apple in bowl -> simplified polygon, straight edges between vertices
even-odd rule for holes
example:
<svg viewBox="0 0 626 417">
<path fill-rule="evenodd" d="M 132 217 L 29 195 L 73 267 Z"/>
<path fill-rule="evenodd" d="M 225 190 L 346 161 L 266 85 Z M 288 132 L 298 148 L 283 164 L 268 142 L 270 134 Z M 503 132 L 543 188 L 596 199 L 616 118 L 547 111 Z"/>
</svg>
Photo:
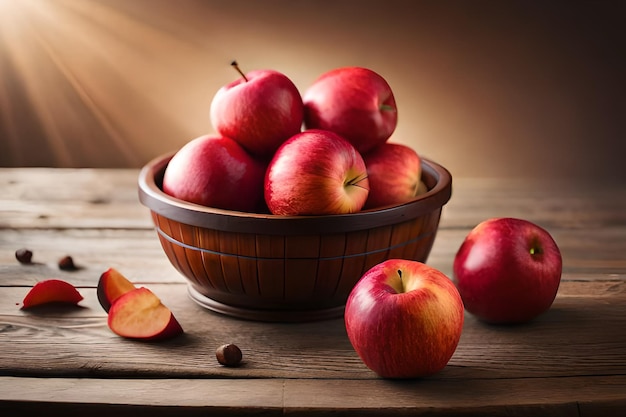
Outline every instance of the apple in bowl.
<svg viewBox="0 0 626 417">
<path fill-rule="evenodd" d="M 508 324 L 528 322 L 548 310 L 554 302 L 560 283 L 562 270 L 562 258 L 558 246 L 547 230 L 527 220 L 512 218 L 492 218 L 479 223 L 466 237 L 455 256 L 453 266 L 453 279 L 462 297 L 466 310 L 483 321 L 496 324 Z"/>
<path fill-rule="evenodd" d="M 164 174 L 162 188 L 165 193 L 185 201 L 209 207 L 239 211 L 251 212 L 258 208 L 263 197 L 263 181 L 266 165 L 252 156 L 233 139 L 215 134 L 201 136 L 190 141 L 177 151 L 169 162 Z"/>
<path fill-rule="evenodd" d="M 273 70 L 254 70 L 244 74 L 239 68 L 235 60 L 231 64 L 241 74 L 240 78 L 220 88 L 213 97 L 210 107 L 210 120 L 215 130 L 222 135 L 232 138 L 254 155 L 266 158 L 271 157 L 281 144 L 296 133 L 301 131 L 303 120 L 303 105 L 301 96 L 295 84 L 283 73 Z"/>
<path fill-rule="evenodd" d="M 346 304 L 344 313 L 346 329 L 350 342 L 365 365 L 381 377 L 395 379 L 424 377 L 438 372 L 446 366 L 457 348 L 464 324 L 464 309 L 461 297 L 451 280 L 438 270 L 418 261 L 402 259 L 389 259 L 376 265 L 366 272 L 351 291 Z"/>
<path fill-rule="evenodd" d="M 421 181 L 421 159 L 414 149 L 406 145 L 398 143 L 387 142 L 362 155 L 367 168 L 370 191 L 364 208 L 368 209 L 403 203 L 426 191 L 426 187 Z"/>
<path fill-rule="evenodd" d="M 320 129 L 333 131 L 348 140 L 360 153 L 364 153 L 387 141 L 395 130 L 397 123 L 397 108 L 392 89 L 385 79 L 379 74 L 368 68 L 356 67 L 342 67 L 327 72 L 323 74 L 313 82 L 304 93 L 302 97 L 304 108 L 304 124 L 307 129 Z"/>
<path fill-rule="evenodd" d="M 273 214 L 286 216 L 340 214 L 359 212 L 365 203 L 369 190 L 366 167 L 362 157 L 350 143 L 333 132 L 316 129 L 311 129 L 295 135 L 287 141 L 277 150 L 266 171 L 264 189 L 265 202 Z"/>
</svg>

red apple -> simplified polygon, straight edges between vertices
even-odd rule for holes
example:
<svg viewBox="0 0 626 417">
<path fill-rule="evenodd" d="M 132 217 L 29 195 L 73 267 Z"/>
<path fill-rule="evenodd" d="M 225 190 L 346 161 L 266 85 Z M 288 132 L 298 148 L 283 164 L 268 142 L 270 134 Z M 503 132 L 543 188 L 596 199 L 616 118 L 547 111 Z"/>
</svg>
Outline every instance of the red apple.
<svg viewBox="0 0 626 417">
<path fill-rule="evenodd" d="M 463 299 L 467 311 L 484 321 L 492 323 L 520 323 L 529 321 L 550 308 L 556 296 L 560 282 L 562 270 L 562 260 L 559 248 L 549 233 L 539 226 L 526 220 L 511 218 L 492 218 L 479 224 L 466 236 L 455 257 L 453 267 L 454 274 L 453 278 Z"/>
<path fill-rule="evenodd" d="M 368 184 L 366 167 L 361 156 L 351 144 L 339 136 L 329 131 L 317 130 L 309 130 L 295 135 L 281 146 L 268 166 L 265 179 L 265 200 L 271 212 L 278 215 L 316 215 L 354 213 L 362 209 L 368 194 Z"/>
<path fill-rule="evenodd" d="M 146 340 L 160 340 L 173 337 L 183 333 L 183 329 L 172 313 L 153 292 L 144 287 L 140 287 L 121 295 L 111 306 L 108 316 L 108 325 L 111 330 L 118 335 L 127 338 Z"/>
<path fill-rule="evenodd" d="M 303 121 L 303 105 L 301 96 L 297 88 L 291 80 L 284 74 L 273 70 L 257 70 L 251 71 L 244 75 L 239 69 L 236 62 L 231 63 L 240 73 L 242 77 L 224 86 L 218 90 L 212 100 L 210 107 L 210 119 L 215 130 L 223 136 L 231 137 L 252 153 L 269 158 L 283 142 L 301 130 Z"/>
<path fill-rule="evenodd" d="M 102 273 L 99 279 L 97 287 L 97 297 L 101 305 L 107 313 L 115 300 L 117 300 L 122 295 L 136 288 L 134 284 L 118 271 L 114 268 L 110 268 L 103 273 Z"/>
<path fill-rule="evenodd" d="M 401 259 L 390 259 L 374 266 L 362 276 L 350 293 L 345 308 L 345 325 L 350 342 L 364 363 L 379 376 L 386 378 L 415 378 L 431 375 L 440 371 L 446 366 L 456 349 L 461 336 L 464 320 L 464 308 L 460 295 L 451 280 L 440 271 L 417 261 Z"/>
<path fill-rule="evenodd" d="M 76 304 L 84 298 L 73 285 L 65 281 L 58 279 L 48 279 L 36 283 L 29 291 L 23 300 L 22 308 L 28 308 L 44 304 L 55 303 Z"/>
<path fill-rule="evenodd" d="M 421 159 L 414 149 L 403 144 L 386 142 L 363 155 L 367 169 L 370 188 L 370 192 L 364 208 L 368 209 L 407 202 L 416 196 L 422 191 L 420 187 L 421 177 Z"/>
<path fill-rule="evenodd" d="M 342 136 L 354 145 L 359 152 L 364 153 L 387 141 L 394 131 L 397 124 L 397 110 L 394 96 L 392 90 L 386 80 L 379 74 L 369 69 L 360 67 L 345 67 L 332 70 L 321 75 L 303 94 L 304 112 L 304 123 L 306 128 L 312 128 L 330 130 Z"/>
<path fill-rule="evenodd" d="M 249 212 L 253 211 L 258 207 L 263 195 L 263 183 L 265 172 L 265 164 L 254 158 L 234 140 L 227 137 L 212 134 L 202 136 L 188 142 L 172 157 L 165 171 L 163 181 L 163 191 L 172 196 L 190 202 L 210 207 Z"/>
</svg>

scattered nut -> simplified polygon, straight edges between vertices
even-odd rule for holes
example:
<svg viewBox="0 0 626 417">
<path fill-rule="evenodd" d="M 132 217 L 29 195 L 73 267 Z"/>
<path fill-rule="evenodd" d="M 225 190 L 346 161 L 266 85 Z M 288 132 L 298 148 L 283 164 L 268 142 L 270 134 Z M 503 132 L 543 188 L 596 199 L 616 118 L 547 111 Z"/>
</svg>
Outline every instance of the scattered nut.
<svg viewBox="0 0 626 417">
<path fill-rule="evenodd" d="M 239 347 L 234 344 L 226 344 L 217 348 L 216 353 L 216 357 L 219 363 L 225 366 L 232 367 L 238 366 L 242 359 L 242 352 Z"/>
<path fill-rule="evenodd" d="M 75 265 L 71 256 L 65 256 L 59 260 L 58 265 L 59 269 L 68 271 L 75 270 L 77 269 Z"/>
<path fill-rule="evenodd" d="M 31 264 L 32 262 L 32 258 L 33 252 L 25 248 L 19 248 L 15 253 L 16 258 L 20 263 L 25 264 Z"/>
</svg>

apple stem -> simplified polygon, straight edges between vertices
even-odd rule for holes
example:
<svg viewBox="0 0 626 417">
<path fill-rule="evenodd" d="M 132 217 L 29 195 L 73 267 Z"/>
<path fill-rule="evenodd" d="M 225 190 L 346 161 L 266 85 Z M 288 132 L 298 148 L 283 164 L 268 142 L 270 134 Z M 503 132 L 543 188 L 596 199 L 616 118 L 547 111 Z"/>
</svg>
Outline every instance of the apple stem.
<svg viewBox="0 0 626 417">
<path fill-rule="evenodd" d="M 359 183 L 368 178 L 368 176 L 366 175 L 362 177 L 356 177 L 348 181 L 347 181 L 346 185 L 351 186 L 356 186 L 362 188 L 366 188 L 359 184 Z"/>
<path fill-rule="evenodd" d="M 397 111 L 395 110 L 397 109 L 392 106 L 387 104 L 383 104 L 380 106 L 380 110 L 383 111 Z"/>
<path fill-rule="evenodd" d="M 240 69 L 236 60 L 233 60 L 231 63 L 231 67 L 232 65 L 243 78 L 247 83 L 248 81 L 248 80 L 244 73 Z"/>
</svg>

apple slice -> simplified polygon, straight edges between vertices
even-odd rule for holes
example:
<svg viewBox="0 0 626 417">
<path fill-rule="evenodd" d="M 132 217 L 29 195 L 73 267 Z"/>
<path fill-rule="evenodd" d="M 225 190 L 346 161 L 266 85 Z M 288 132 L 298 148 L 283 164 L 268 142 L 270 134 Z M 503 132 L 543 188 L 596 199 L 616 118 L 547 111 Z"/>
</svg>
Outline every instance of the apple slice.
<svg viewBox="0 0 626 417">
<path fill-rule="evenodd" d="M 53 303 L 57 303 L 76 304 L 84 298 L 73 285 L 65 281 L 57 279 L 47 279 L 39 282 L 32 287 L 23 300 L 22 308 L 28 308 L 39 305 Z"/>
<path fill-rule="evenodd" d="M 97 287 L 97 295 L 99 302 L 105 311 L 109 312 L 110 308 L 114 301 L 118 299 L 122 295 L 137 288 L 135 286 L 131 281 L 130 282 L 127 278 L 114 268 L 110 268 L 100 275 Z"/>
<path fill-rule="evenodd" d="M 151 290 L 144 287 L 140 287 L 127 292 L 119 297 L 111 306 L 108 316 L 108 325 L 111 330 L 118 335 L 127 338 L 146 340 L 160 340 L 173 337 L 184 332 L 182 328 L 172 313 Z"/>
</svg>

